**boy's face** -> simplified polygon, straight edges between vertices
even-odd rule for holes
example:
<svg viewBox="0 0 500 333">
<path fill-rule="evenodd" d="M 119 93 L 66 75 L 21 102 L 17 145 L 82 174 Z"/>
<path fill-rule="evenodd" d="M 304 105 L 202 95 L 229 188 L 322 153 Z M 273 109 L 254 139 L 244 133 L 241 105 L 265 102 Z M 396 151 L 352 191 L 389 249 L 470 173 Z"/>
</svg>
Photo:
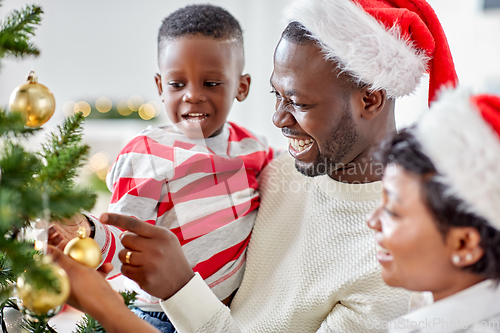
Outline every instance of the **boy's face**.
<svg viewBox="0 0 500 333">
<path fill-rule="evenodd" d="M 215 136 L 221 132 L 235 98 L 239 101 L 243 101 L 249 93 L 250 75 L 241 75 L 243 64 L 243 51 L 234 40 L 217 40 L 211 37 L 194 35 L 176 38 L 168 42 L 161 54 L 160 63 L 161 77 L 158 73 L 155 78 L 159 94 L 162 98 L 170 120 L 188 137 L 200 139 L 200 128 L 204 138 Z"/>
</svg>

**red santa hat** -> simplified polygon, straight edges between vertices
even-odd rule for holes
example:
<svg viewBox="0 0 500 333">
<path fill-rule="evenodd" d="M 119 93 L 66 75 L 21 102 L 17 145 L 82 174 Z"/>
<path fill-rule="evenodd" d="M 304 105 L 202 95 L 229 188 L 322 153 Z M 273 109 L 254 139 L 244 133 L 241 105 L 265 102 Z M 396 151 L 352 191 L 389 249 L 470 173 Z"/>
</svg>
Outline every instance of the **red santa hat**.
<svg viewBox="0 0 500 333">
<path fill-rule="evenodd" d="M 423 152 L 431 159 L 439 174 L 438 179 L 449 188 L 449 193 L 461 199 L 465 203 L 466 209 L 486 219 L 494 227 L 500 231 L 500 97 L 491 95 L 472 95 L 463 88 L 452 90 L 445 90 L 417 124 L 414 132 L 417 139 L 421 144 Z"/>
<path fill-rule="evenodd" d="M 429 90 L 429 104 L 435 100 L 436 92 L 444 85 L 455 86 L 458 81 L 448 43 L 441 25 L 434 11 L 426 1 L 422 0 L 296 0 L 285 11 L 285 16 L 288 22 L 296 21 L 302 24 L 320 44 L 326 58 L 337 62 L 340 69 L 349 73 L 356 79 L 369 85 L 372 90 L 386 90 L 389 97 L 396 98 L 411 94 L 417 87 L 423 74 L 428 72 L 430 77 Z"/>
</svg>

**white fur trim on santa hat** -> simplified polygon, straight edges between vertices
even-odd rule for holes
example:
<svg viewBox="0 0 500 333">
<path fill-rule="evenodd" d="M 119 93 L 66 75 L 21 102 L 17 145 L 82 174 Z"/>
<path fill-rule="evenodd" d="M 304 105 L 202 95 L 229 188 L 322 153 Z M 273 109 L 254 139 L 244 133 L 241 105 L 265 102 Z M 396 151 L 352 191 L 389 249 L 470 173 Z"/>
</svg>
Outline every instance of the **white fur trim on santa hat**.
<svg viewBox="0 0 500 333">
<path fill-rule="evenodd" d="M 337 61 L 340 70 L 350 73 L 356 80 L 369 84 L 371 90 L 378 90 L 385 89 L 389 97 L 396 98 L 411 94 L 417 87 L 423 74 L 427 68 L 429 57 L 423 52 L 413 47 L 412 42 L 401 37 L 399 28 L 395 26 L 388 30 L 374 18 L 350 0 L 297 0 L 285 10 L 285 17 L 288 22 L 296 21 L 302 24 L 320 44 L 326 59 Z"/>
<path fill-rule="evenodd" d="M 464 208 L 468 211 L 485 218 L 494 227 L 500 231 L 500 139 L 497 133 L 485 121 L 476 107 L 470 100 L 471 94 L 461 88 L 460 89 L 443 91 L 440 97 L 424 115 L 416 127 L 415 136 L 422 146 L 424 152 L 431 160 L 440 174 L 439 181 L 449 187 L 449 194 L 453 195 L 465 202 Z"/>
</svg>

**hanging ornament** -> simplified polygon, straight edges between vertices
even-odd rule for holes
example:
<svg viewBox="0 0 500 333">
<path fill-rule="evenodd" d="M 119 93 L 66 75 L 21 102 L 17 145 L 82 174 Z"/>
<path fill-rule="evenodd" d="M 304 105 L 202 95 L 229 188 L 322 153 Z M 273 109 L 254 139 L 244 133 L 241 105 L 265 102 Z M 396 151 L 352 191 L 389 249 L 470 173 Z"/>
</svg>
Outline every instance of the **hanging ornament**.
<svg viewBox="0 0 500 333">
<path fill-rule="evenodd" d="M 78 231 L 78 237 L 75 238 L 69 241 L 65 247 L 64 254 L 68 255 L 80 263 L 86 266 L 93 268 L 97 268 L 101 261 L 101 250 L 99 246 L 95 240 L 86 236 L 85 227 L 80 227 Z"/>
<path fill-rule="evenodd" d="M 26 126 L 31 127 L 39 127 L 51 118 L 55 109 L 55 100 L 53 95 L 47 87 L 37 82 L 37 77 L 34 71 L 30 71 L 27 77 L 27 82 L 17 87 L 12 93 L 9 100 L 9 107 L 11 112 L 20 112 L 26 117 Z"/>
<path fill-rule="evenodd" d="M 59 265 L 44 259 L 42 264 L 40 264 L 49 270 L 55 281 L 52 286 L 44 287 L 40 288 L 31 283 L 36 277 L 27 277 L 28 271 L 19 276 L 17 282 L 17 294 L 22 302 L 21 306 L 38 315 L 47 315 L 53 309 L 63 304 L 70 294 L 70 286 L 69 279 L 65 271 L 59 266 Z"/>
</svg>

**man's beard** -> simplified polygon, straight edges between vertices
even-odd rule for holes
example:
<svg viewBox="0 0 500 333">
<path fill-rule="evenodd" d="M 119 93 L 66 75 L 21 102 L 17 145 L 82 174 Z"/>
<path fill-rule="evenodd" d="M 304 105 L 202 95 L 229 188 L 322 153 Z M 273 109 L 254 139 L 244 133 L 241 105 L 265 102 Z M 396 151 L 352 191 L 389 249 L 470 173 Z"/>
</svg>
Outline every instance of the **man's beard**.
<svg viewBox="0 0 500 333">
<path fill-rule="evenodd" d="M 351 113 L 350 107 L 345 107 L 341 118 L 337 127 L 333 129 L 330 136 L 329 136 L 315 160 L 311 165 L 305 167 L 298 165 L 298 161 L 295 162 L 295 166 L 297 170 L 304 175 L 310 177 L 314 177 L 325 174 L 332 175 L 334 171 L 343 166 L 341 160 L 349 153 L 350 153 L 357 140 L 358 136 Z M 317 139 L 315 143 L 319 145 Z"/>
</svg>

